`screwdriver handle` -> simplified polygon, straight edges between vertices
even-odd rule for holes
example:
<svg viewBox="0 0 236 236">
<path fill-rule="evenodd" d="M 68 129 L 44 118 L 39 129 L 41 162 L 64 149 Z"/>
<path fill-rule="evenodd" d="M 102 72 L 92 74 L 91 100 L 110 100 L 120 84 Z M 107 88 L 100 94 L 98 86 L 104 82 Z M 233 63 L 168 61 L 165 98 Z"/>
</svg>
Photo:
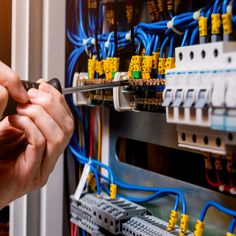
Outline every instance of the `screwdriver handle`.
<svg viewBox="0 0 236 236">
<path fill-rule="evenodd" d="M 3 114 L 3 118 L 4 117 L 11 115 L 16 114 L 16 109 L 17 103 L 10 97 L 9 97 L 7 106 Z M 26 91 L 27 91 L 32 88 L 38 89 L 40 84 L 40 83 L 33 82 L 27 81 L 22 81 L 22 83 Z M 47 83 L 51 85 L 55 88 L 60 92 L 62 93 L 62 88 L 59 80 L 55 78 L 52 79 L 47 82 Z"/>
</svg>

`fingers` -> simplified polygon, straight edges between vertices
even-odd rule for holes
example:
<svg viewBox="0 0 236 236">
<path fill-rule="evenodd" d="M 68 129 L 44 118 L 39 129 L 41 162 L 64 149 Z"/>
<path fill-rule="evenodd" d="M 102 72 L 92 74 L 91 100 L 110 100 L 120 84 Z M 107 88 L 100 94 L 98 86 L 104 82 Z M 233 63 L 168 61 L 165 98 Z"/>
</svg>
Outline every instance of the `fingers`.
<svg viewBox="0 0 236 236">
<path fill-rule="evenodd" d="M 63 131 L 53 118 L 44 110 L 41 106 L 28 104 L 29 105 L 19 105 L 17 108 L 17 112 L 21 115 L 29 117 L 38 128 L 41 132 L 46 141 L 47 145 L 47 146 L 44 159 L 41 167 L 43 178 L 43 179 L 47 179 L 47 178 L 49 174 L 54 168 L 57 160 L 60 155 L 64 150 L 66 145 L 67 145 L 67 137 Z"/>
<path fill-rule="evenodd" d="M 60 127 L 67 137 L 68 136 L 69 136 L 73 127 L 73 121 L 71 113 L 68 113 L 63 103 L 64 99 L 60 93 L 58 95 L 57 93 L 53 96 L 52 94 L 41 91 L 41 90 L 32 89 L 28 91 L 28 92 L 30 100 L 31 103 L 43 107 L 48 114 L 53 118 Z"/>
<path fill-rule="evenodd" d="M 73 116 L 69 107 L 61 93 L 56 89 L 52 86 L 46 83 L 42 83 L 41 85 L 40 83 L 39 90 L 40 90 L 51 95 L 51 96 L 55 98 L 55 100 L 56 100 L 63 105 L 67 112 L 70 116 L 71 117 L 73 118 Z"/>
<path fill-rule="evenodd" d="M 2 116 L 5 109 L 7 105 L 8 99 L 8 93 L 6 89 L 2 86 L 0 84 L 0 120 Z"/>
<path fill-rule="evenodd" d="M 28 101 L 28 97 L 27 93 L 24 88 L 18 76 L 14 73 L 13 73 L 11 69 L 0 61 L 0 85 L 1 85 L 6 88 L 12 98 L 16 101 L 20 103 L 25 103 Z"/>
<path fill-rule="evenodd" d="M 40 173 L 41 165 L 44 153 L 46 146 L 45 138 L 44 137 L 40 131 L 30 118 L 23 116 L 18 115 L 14 115 L 9 117 L 9 121 L 12 126 L 23 131 L 24 131 L 26 139 L 27 139 L 28 143 L 24 153 L 26 155 L 21 155 L 21 157 L 17 161 L 20 163 L 18 167 L 20 172 L 21 171 L 23 172 L 27 175 L 32 176 L 32 178 L 34 178 L 36 173 Z"/>
</svg>

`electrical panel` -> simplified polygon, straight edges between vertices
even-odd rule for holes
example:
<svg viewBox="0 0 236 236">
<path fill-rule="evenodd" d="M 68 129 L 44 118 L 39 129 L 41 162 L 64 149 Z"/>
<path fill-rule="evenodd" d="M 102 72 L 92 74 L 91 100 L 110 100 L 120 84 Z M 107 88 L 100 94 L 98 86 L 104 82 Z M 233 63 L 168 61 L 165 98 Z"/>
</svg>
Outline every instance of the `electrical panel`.
<svg viewBox="0 0 236 236">
<path fill-rule="evenodd" d="M 101 87 L 112 82 L 121 81 L 120 85 L 107 89 L 99 89 L 87 92 L 80 92 L 67 96 L 67 101 L 73 112 L 76 124 L 76 129 L 66 152 L 69 157 L 67 169 L 68 180 L 67 185 L 71 185 L 71 177 L 76 182 L 67 194 L 70 210 L 67 215 L 71 223 L 71 235 L 106 235 L 147 236 L 156 235 L 233 236 L 236 232 L 236 100 L 236 38 L 235 34 L 236 20 L 236 2 L 227 0 L 200 1 L 164 0 L 116 0 L 112 1 L 92 0 L 87 1 L 77 0 L 67 0 L 67 67 L 65 83 L 67 87 L 74 86 L 97 85 Z"/>
</svg>

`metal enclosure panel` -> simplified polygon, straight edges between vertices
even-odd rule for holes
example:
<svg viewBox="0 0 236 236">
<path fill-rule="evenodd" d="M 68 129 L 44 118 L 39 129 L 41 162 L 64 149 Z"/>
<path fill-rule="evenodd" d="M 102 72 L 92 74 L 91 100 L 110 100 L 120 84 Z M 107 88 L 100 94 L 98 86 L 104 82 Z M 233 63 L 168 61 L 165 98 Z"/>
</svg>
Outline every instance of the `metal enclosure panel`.
<svg viewBox="0 0 236 236">
<path fill-rule="evenodd" d="M 236 203 L 236 198 L 229 196 L 191 184 L 175 179 L 120 162 L 116 153 L 116 147 L 117 139 L 121 137 L 145 142 L 178 149 L 176 125 L 167 124 L 165 120 L 165 114 L 146 112 L 131 112 L 119 113 L 111 110 L 110 114 L 109 129 L 110 144 L 108 149 L 109 153 L 109 162 L 115 176 L 119 179 L 125 182 L 138 185 L 147 186 L 172 187 L 181 189 L 185 195 L 188 206 L 188 213 L 190 217 L 191 230 L 193 230 L 193 225 L 196 221 L 205 203 L 210 200 L 216 201 L 229 208 L 235 209 Z M 230 220 L 230 217 L 225 217 L 225 215 L 213 210 L 209 210 L 206 218 L 207 226 L 210 230 L 205 230 L 204 235 L 210 236 L 211 235 L 217 236 L 224 235 Z M 169 196 L 150 203 L 148 205 L 153 213 L 160 218 L 168 221 L 170 211 L 173 207 L 174 201 L 174 196 Z M 143 196 L 143 193 L 131 192 L 124 192 L 129 195 Z"/>
</svg>

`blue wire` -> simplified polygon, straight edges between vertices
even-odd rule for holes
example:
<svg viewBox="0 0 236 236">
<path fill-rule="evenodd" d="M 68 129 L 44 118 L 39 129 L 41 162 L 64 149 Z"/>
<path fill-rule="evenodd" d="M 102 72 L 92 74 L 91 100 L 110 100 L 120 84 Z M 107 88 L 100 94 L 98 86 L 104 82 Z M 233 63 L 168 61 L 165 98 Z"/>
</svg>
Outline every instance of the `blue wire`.
<svg viewBox="0 0 236 236">
<path fill-rule="evenodd" d="M 234 231 L 236 224 L 236 217 L 235 217 L 231 220 L 230 224 L 228 228 L 228 232 L 233 234 L 234 232 Z"/>
<path fill-rule="evenodd" d="M 182 47 L 187 45 L 187 41 L 189 37 L 189 34 L 190 30 L 188 29 L 186 29 L 184 35 L 181 46 Z"/>
<path fill-rule="evenodd" d="M 148 202 L 157 198 L 164 197 L 162 196 L 168 194 L 164 191 L 158 191 L 153 194 L 146 197 L 141 198 L 128 196 L 127 195 L 117 194 L 117 197 L 120 198 L 124 198 L 132 202 L 141 203 L 143 203 Z M 179 197 L 180 196 L 176 195 L 175 205 L 174 206 L 174 210 L 177 211 L 178 209 Z M 106 185 L 101 184 L 102 189 L 103 189 L 109 196 L 110 192 Z"/>
<path fill-rule="evenodd" d="M 124 183 L 118 180 L 115 180 L 114 183 L 118 186 L 125 189 L 129 190 L 142 191 L 147 192 L 151 192 L 164 191 L 169 194 L 178 195 L 181 199 L 183 207 L 183 214 L 186 214 L 186 200 L 182 192 L 174 188 L 168 188 L 156 187 L 140 186 Z M 108 183 L 109 181 L 110 180 L 106 177 L 100 174 L 99 175 L 99 176 L 106 180 Z"/>
<path fill-rule="evenodd" d="M 77 152 L 72 145 L 68 145 L 69 149 L 76 158 L 77 160 L 83 164 L 84 164 L 88 163 L 90 159 L 89 158 L 82 155 Z M 93 165 L 102 167 L 103 168 L 107 170 L 109 174 L 109 179 L 110 177 L 109 182 L 114 183 L 114 179 L 113 174 L 110 167 L 96 160 L 92 159 L 91 162 Z"/>
<path fill-rule="evenodd" d="M 224 0 L 223 3 L 222 8 L 222 12 L 223 14 L 227 13 L 227 6 L 229 5 L 230 1 L 231 0 Z"/>
<path fill-rule="evenodd" d="M 86 231 L 84 230 L 82 230 L 82 236 L 86 236 Z"/>
<path fill-rule="evenodd" d="M 220 211 L 233 217 L 236 217 L 236 211 L 234 211 L 230 209 L 224 207 L 218 203 L 213 201 L 209 201 L 204 207 L 199 217 L 199 220 L 203 222 L 207 211 L 209 207 L 212 207 L 210 206 L 214 207 Z"/>
<path fill-rule="evenodd" d="M 174 45 L 175 35 L 171 37 L 170 41 L 170 45 L 169 50 L 168 57 L 173 57 L 174 51 Z"/>
<path fill-rule="evenodd" d="M 160 51 L 160 58 L 163 58 L 164 51 L 167 43 L 168 43 L 170 36 L 166 36 L 161 46 Z"/>
<path fill-rule="evenodd" d="M 159 43 L 160 45 L 159 41 L 159 37 L 160 36 L 156 35 L 155 40 L 153 51 L 153 52 L 157 52 L 159 47 Z"/>
<path fill-rule="evenodd" d="M 199 28 L 197 26 L 192 32 L 192 34 L 189 45 L 194 45 L 195 42 L 197 38 L 199 32 Z"/>
</svg>

